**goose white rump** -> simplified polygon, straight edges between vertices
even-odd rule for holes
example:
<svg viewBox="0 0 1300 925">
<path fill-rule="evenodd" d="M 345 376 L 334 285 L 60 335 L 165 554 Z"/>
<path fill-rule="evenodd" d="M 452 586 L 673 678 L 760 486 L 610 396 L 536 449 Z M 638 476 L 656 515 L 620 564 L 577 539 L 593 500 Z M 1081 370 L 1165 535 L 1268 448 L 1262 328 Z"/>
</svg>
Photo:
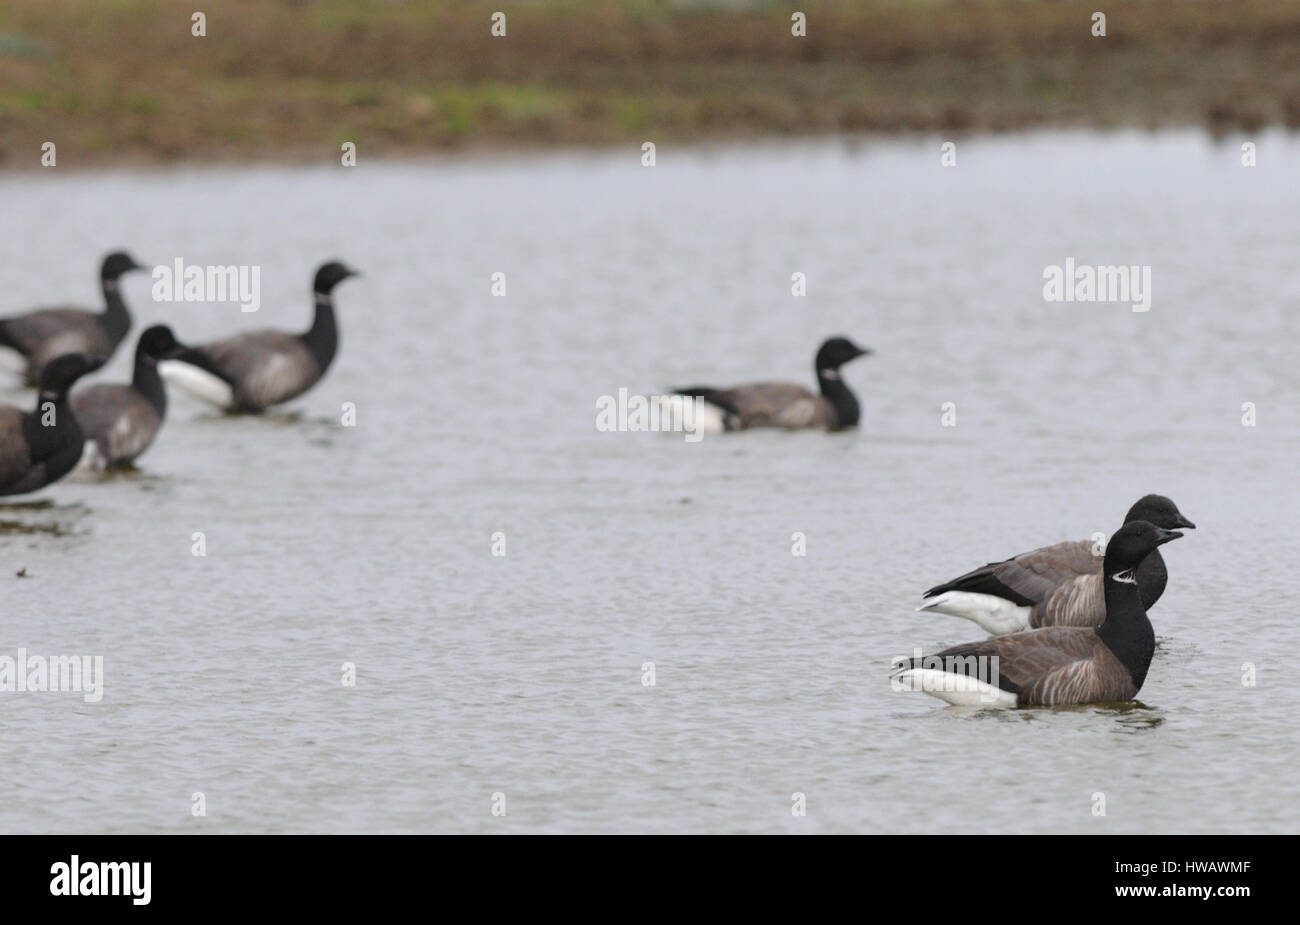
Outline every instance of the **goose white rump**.
<svg viewBox="0 0 1300 925">
<path fill-rule="evenodd" d="M 974 592 L 948 591 L 920 606 L 917 611 L 932 611 L 970 620 L 992 635 L 1001 635 L 1023 631 L 1030 626 L 1031 607 L 1017 604 L 994 595 Z"/>
<path fill-rule="evenodd" d="M 158 365 L 161 374 L 169 383 L 178 387 L 198 398 L 224 409 L 231 409 L 234 404 L 233 390 L 230 384 L 213 374 L 188 363 L 177 360 L 162 360 Z"/>
<path fill-rule="evenodd" d="M 923 692 L 957 706 L 992 708 L 1015 708 L 1018 704 L 1018 696 L 981 680 L 964 675 L 933 668 L 906 668 L 890 675 L 899 690 Z"/>
</svg>

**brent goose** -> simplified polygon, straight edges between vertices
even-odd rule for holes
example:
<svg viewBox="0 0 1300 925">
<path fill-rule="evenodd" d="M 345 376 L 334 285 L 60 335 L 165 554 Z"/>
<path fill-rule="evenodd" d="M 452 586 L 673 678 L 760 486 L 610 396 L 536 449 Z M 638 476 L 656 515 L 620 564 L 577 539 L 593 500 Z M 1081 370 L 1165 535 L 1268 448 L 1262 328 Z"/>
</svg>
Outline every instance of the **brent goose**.
<svg viewBox="0 0 1300 925">
<path fill-rule="evenodd" d="M 151 445 L 162 424 L 167 405 L 166 392 L 157 367 L 158 360 L 171 354 L 178 346 L 168 326 L 158 325 L 146 329 L 138 340 L 131 384 L 94 384 L 78 390 L 72 396 L 73 411 L 86 439 L 86 461 L 100 468 L 127 467 Z"/>
<path fill-rule="evenodd" d="M 340 281 L 359 274 L 336 260 L 319 267 L 314 279 L 315 316 L 311 328 L 301 335 L 271 330 L 253 331 L 195 347 L 179 345 L 173 356 L 161 362 L 159 368 L 164 378 L 200 398 L 231 412 L 260 413 L 268 407 L 291 399 L 303 393 L 321 379 L 336 354 L 338 335 L 331 292 Z"/>
<path fill-rule="evenodd" d="M 1105 620 L 1097 627 L 1055 626 L 1022 632 L 949 648 L 934 655 L 900 660 L 890 673 L 904 689 L 922 690 L 953 704 L 1011 707 L 1016 706 L 1103 703 L 1133 700 L 1143 684 L 1154 652 L 1155 637 L 1138 588 L 1137 569 L 1158 546 L 1184 535 L 1143 521 L 1128 522 L 1110 539 L 1103 562 Z"/>
<path fill-rule="evenodd" d="M 814 428 L 841 429 L 858 425 L 860 411 L 857 399 L 841 378 L 840 367 L 859 356 L 869 355 L 872 351 L 857 346 L 845 337 L 831 337 L 822 344 L 815 357 L 815 367 L 821 394 L 815 394 L 799 384 L 783 382 L 763 382 L 722 389 L 705 386 L 688 387 L 674 390 L 677 395 L 702 398 L 706 409 L 713 413 L 700 425 L 703 431 L 729 431 L 760 427 L 795 429 Z"/>
<path fill-rule="evenodd" d="M 102 313 L 70 307 L 47 308 L 0 320 L 0 365 L 24 376 L 29 385 L 40 383 L 43 368 L 57 356 L 68 353 L 81 353 L 109 358 L 131 327 L 131 317 L 119 290 L 119 277 L 130 271 L 147 269 L 124 252 L 114 252 L 105 257 L 101 266 L 101 284 L 106 305 Z"/>
<path fill-rule="evenodd" d="M 68 400 L 68 391 L 78 378 L 103 364 L 105 358 L 76 354 L 67 354 L 51 360 L 43 370 L 35 411 L 25 412 L 13 406 L 0 405 L 0 495 L 12 495 L 34 491 L 63 477 L 76 466 L 84 451 L 84 436 Z"/>
<path fill-rule="evenodd" d="M 972 620 L 987 632 L 998 635 L 1047 626 L 1096 626 L 1105 618 L 1101 558 L 1093 553 L 1093 542 L 1084 540 L 1054 544 L 989 564 L 926 591 L 924 597 L 931 600 L 917 609 L 942 613 Z M 1164 529 L 1195 528 L 1168 497 L 1151 494 L 1139 499 L 1126 514 L 1125 522 L 1146 521 Z M 1144 608 L 1150 608 L 1159 599 L 1167 583 L 1167 569 L 1158 549 L 1138 566 L 1137 577 Z"/>
</svg>

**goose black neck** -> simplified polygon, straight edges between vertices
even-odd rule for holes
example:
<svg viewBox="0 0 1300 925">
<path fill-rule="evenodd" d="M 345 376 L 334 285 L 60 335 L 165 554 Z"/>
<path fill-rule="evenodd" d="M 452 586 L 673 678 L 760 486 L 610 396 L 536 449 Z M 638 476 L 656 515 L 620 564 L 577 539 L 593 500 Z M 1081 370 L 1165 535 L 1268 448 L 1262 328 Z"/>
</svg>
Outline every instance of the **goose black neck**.
<svg viewBox="0 0 1300 925">
<path fill-rule="evenodd" d="M 119 291 L 119 281 L 115 279 L 102 279 L 102 285 L 106 308 L 101 316 L 104 328 L 114 345 L 120 342 L 129 330 L 131 326 L 131 315 Z"/>
<path fill-rule="evenodd" d="M 165 417 L 167 401 L 165 388 L 157 366 L 157 361 L 142 350 L 138 350 L 136 355 L 132 383 L 134 388 L 147 399 L 161 417 Z"/>
<path fill-rule="evenodd" d="M 32 460 L 44 460 L 69 443 L 79 441 L 82 436 L 82 431 L 73 413 L 69 396 L 69 388 L 61 391 L 40 391 L 35 409 L 24 417 L 22 429 Z"/>
<path fill-rule="evenodd" d="M 1145 611 L 1134 570 L 1126 571 L 1114 568 L 1108 562 L 1103 575 L 1106 617 L 1097 632 L 1105 644 L 1130 673 L 1136 688 L 1141 688 L 1154 653 L 1154 631 Z"/>
<path fill-rule="evenodd" d="M 313 325 L 301 338 L 315 359 L 322 372 L 329 366 L 337 349 L 338 343 L 338 335 L 332 297 L 329 293 L 315 292 L 315 313 Z"/>
<path fill-rule="evenodd" d="M 816 370 L 821 393 L 831 404 L 835 411 L 838 427 L 855 427 L 859 422 L 860 408 L 856 397 L 843 381 L 839 370 Z"/>
<path fill-rule="evenodd" d="M 1144 610 L 1149 610 L 1160 598 L 1167 584 L 1168 574 L 1162 555 L 1158 549 L 1148 554 L 1136 571 L 1140 596 Z"/>
</svg>

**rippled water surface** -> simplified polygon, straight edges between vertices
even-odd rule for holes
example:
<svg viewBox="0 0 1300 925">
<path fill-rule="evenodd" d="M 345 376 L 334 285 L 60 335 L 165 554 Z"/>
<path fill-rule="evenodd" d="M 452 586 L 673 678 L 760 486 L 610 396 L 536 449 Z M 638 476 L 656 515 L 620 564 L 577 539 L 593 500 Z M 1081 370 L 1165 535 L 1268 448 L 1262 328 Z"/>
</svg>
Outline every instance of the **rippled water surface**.
<svg viewBox="0 0 1300 925">
<path fill-rule="evenodd" d="M 107 692 L 98 704 L 71 693 L 0 694 L 6 774 L 0 831 L 1296 832 L 1297 692 L 1285 676 L 1300 641 L 1298 501 L 1300 141 L 1260 136 L 1258 168 L 1240 167 L 1239 141 L 1121 134 L 1012 137 L 960 142 L 957 168 L 939 167 L 938 140 L 661 150 L 653 170 L 634 151 L 357 167 L 11 174 L 0 178 L 6 222 L 0 313 L 58 300 L 92 301 L 99 254 L 126 245 L 144 261 L 261 265 L 263 307 L 153 303 L 145 276 L 123 283 L 139 326 L 162 319 L 191 341 L 251 326 L 306 327 L 314 265 L 337 254 L 367 274 L 338 288 L 341 354 L 318 388 L 267 418 L 223 418 L 176 394 L 165 429 L 134 475 L 74 478 L 0 507 L 0 653 L 103 654 Z M 892 693 L 885 675 L 891 655 L 979 638 L 972 623 L 914 612 L 919 591 L 991 559 L 1117 527 L 1130 503 L 1149 490 L 1169 494 L 1200 529 L 1166 549 L 1171 584 L 1151 615 L 1161 642 L 1138 706 L 964 713 L 920 694 Z M 844 370 L 864 406 L 861 430 L 845 434 L 757 432 L 704 439 L 596 431 L 598 395 L 773 376 L 812 383 L 812 351 L 829 333 L 847 333 L 876 352 Z M 1042 268 L 1065 261 L 1153 266 L 1153 308 L 1043 301 Z M 101 378 L 129 376 L 129 347 Z M 790 296 L 794 271 L 807 273 L 808 297 Z M 956 403 L 957 427 L 939 426 L 942 403 Z M 356 403 L 357 427 L 339 426 L 343 403 Z M 1242 427 L 1242 403 L 1256 403 L 1258 427 Z M 490 295 L 494 272 L 506 273 L 507 297 Z M 342 663 L 357 665 L 356 688 L 341 685 Z M 807 817 L 791 815 L 793 793 L 806 794 Z M 791 555 L 793 533 L 806 535 L 807 556 Z M 193 533 L 206 535 L 206 557 L 191 555 Z M 6 379 L 9 402 L 35 400 Z"/>
</svg>

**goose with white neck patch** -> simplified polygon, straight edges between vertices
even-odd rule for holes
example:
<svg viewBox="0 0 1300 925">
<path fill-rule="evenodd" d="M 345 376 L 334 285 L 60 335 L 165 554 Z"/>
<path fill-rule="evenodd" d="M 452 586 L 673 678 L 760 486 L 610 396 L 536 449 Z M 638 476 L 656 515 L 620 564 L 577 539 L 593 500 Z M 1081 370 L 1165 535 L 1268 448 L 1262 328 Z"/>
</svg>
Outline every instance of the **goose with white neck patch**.
<svg viewBox="0 0 1300 925">
<path fill-rule="evenodd" d="M 102 365 L 105 359 L 81 354 L 67 354 L 52 360 L 43 370 L 35 409 L 27 412 L 9 405 L 0 406 L 0 496 L 32 492 L 60 479 L 73 470 L 81 458 L 84 450 L 84 436 L 69 401 L 69 390 L 80 377 Z"/>
<path fill-rule="evenodd" d="M 172 356 L 158 364 L 164 379 L 201 399 L 230 412 L 257 413 L 301 395 L 320 380 L 334 359 L 339 341 L 332 295 L 334 287 L 345 279 L 359 274 L 339 261 L 324 263 L 315 274 L 313 285 L 315 312 L 312 326 L 302 334 L 271 330 L 252 331 L 198 346 L 179 344 Z"/>
<path fill-rule="evenodd" d="M 872 351 L 858 346 L 845 337 L 831 337 L 823 343 L 816 354 L 814 366 L 820 389 L 817 395 L 799 384 L 786 382 L 760 382 L 721 389 L 705 386 L 695 386 L 673 390 L 676 394 L 703 399 L 706 418 L 700 422 L 700 430 L 717 432 L 766 427 L 789 429 L 821 429 L 838 430 L 857 426 L 860 416 L 860 407 L 854 394 L 841 378 L 841 367 L 857 357 L 870 355 Z"/>
<path fill-rule="evenodd" d="M 128 272 L 147 269 L 127 253 L 115 252 L 103 258 L 99 280 L 106 304 L 103 313 L 72 307 L 43 308 L 21 315 L 0 319 L 0 366 L 23 376 L 28 384 L 39 384 L 44 369 L 53 359 L 64 354 L 79 353 L 109 358 L 131 328 L 131 316 L 120 291 L 120 278 Z"/>
<path fill-rule="evenodd" d="M 1158 527 L 1146 521 L 1131 521 L 1120 528 L 1109 541 L 1103 565 L 1105 620 L 1099 627 L 1056 626 L 1016 633 L 949 648 L 931 656 L 899 660 L 891 671 L 893 681 L 900 689 L 924 691 L 953 705 L 1003 707 L 1123 702 L 1133 700 L 1143 685 L 1154 653 L 1155 637 L 1138 588 L 1136 570 L 1147 556 L 1163 544 L 1182 536 L 1181 532 Z"/>
</svg>

